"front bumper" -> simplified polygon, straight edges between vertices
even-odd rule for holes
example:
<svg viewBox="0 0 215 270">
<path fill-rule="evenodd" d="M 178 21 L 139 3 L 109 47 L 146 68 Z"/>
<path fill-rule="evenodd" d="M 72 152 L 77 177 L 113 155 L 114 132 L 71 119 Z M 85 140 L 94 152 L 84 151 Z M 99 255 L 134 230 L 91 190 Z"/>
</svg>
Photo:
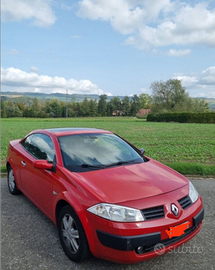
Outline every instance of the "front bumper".
<svg viewBox="0 0 215 270">
<path fill-rule="evenodd" d="M 156 256 L 172 250 L 172 249 L 177 247 L 188 241 L 198 233 L 202 226 L 202 220 L 204 216 L 204 211 L 202 199 L 200 195 L 198 200 L 188 208 L 185 210 L 180 209 L 180 214 L 177 218 L 170 215 L 170 203 L 173 202 L 180 208 L 176 201 L 178 197 L 176 192 L 170 194 L 171 197 L 165 207 L 165 217 L 158 219 L 140 222 L 127 223 L 113 222 L 97 216 L 87 211 L 87 217 L 89 226 L 87 227 L 89 234 L 87 234 L 88 241 L 92 254 L 96 257 L 119 263 L 136 263 Z M 190 222 L 190 227 L 180 236 L 170 238 L 169 237 L 166 231 L 172 227 L 180 225 L 186 222 Z M 159 254 L 155 249 L 157 245 L 165 248 L 164 251 Z M 165 194 L 164 201 L 167 198 Z"/>
<path fill-rule="evenodd" d="M 194 217 L 193 218 L 193 226 L 185 231 L 185 233 L 178 237 L 174 237 L 170 239 L 161 240 L 161 233 L 159 232 L 154 233 L 135 236 L 122 236 L 114 235 L 104 232 L 97 230 L 97 235 L 99 240 L 101 244 L 107 247 L 118 250 L 127 251 L 131 251 L 136 250 L 138 253 L 138 247 L 141 247 L 141 253 L 138 254 L 141 254 L 155 250 L 154 249 L 154 246 L 159 243 L 163 244 L 166 247 L 173 244 L 178 242 L 183 239 L 186 238 L 199 227 L 200 222 L 203 220 L 204 214 L 204 208 L 202 208 L 200 212 Z"/>
</svg>

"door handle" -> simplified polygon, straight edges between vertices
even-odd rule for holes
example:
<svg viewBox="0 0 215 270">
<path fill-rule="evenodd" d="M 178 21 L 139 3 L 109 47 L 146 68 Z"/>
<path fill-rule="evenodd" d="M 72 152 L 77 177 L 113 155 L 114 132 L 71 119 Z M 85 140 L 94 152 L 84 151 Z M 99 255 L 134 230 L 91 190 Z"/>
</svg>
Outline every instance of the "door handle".
<svg viewBox="0 0 215 270">
<path fill-rule="evenodd" d="M 23 161 L 21 161 L 21 164 L 24 166 L 26 166 L 26 163 Z"/>
</svg>

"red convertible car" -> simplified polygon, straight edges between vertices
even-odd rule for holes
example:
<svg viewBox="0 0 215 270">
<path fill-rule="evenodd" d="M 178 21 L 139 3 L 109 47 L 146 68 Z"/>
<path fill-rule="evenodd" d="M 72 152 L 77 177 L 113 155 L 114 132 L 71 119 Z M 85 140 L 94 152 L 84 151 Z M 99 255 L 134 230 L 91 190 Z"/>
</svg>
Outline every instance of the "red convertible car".
<svg viewBox="0 0 215 270">
<path fill-rule="evenodd" d="M 26 196 L 46 215 L 54 222 L 58 229 L 61 243 L 64 251 L 70 259 L 77 262 L 86 259 L 90 254 L 103 259 L 123 263 L 135 263 L 157 255 L 154 247 L 158 244 L 164 246 L 165 252 L 184 243 L 189 240 L 200 231 L 204 214 L 202 199 L 192 184 L 188 179 L 164 165 L 144 155 L 144 151 L 137 148 L 112 132 L 98 129 L 80 128 L 53 129 L 35 130 L 20 140 L 14 140 L 9 143 L 7 160 L 8 184 L 10 193 L 15 195 L 21 192 Z M 167 231 L 171 228 L 185 223 L 189 221 L 189 226 L 182 235 L 169 238 Z"/>
</svg>

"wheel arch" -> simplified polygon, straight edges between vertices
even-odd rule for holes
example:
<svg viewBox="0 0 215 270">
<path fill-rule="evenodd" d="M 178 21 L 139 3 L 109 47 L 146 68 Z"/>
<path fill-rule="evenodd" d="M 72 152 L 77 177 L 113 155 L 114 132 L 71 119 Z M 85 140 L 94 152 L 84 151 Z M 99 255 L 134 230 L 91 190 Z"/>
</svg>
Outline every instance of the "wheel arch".
<svg viewBox="0 0 215 270">
<path fill-rule="evenodd" d="M 66 200 L 60 199 L 62 200 L 59 200 L 56 206 L 55 211 L 55 223 L 57 226 L 57 220 L 59 216 L 61 209 L 67 205 L 69 205 L 73 208 Z"/>
<path fill-rule="evenodd" d="M 63 198 L 58 201 L 55 208 L 55 220 L 54 220 L 56 227 L 58 222 L 57 222 L 60 212 L 62 208 L 68 205 L 72 208 L 78 217 L 82 225 L 85 232 L 85 234 L 87 238 L 90 250 L 91 250 L 92 245 L 93 241 L 93 236 L 92 231 L 91 231 L 89 222 L 85 214 L 83 209 L 78 203 L 78 206 L 74 200 L 72 204 L 68 202 L 65 198 Z M 76 207 L 73 206 L 75 205 Z"/>
<path fill-rule="evenodd" d="M 9 161 L 7 161 L 6 165 L 7 173 L 9 169 L 9 167 L 12 167 Z"/>
<path fill-rule="evenodd" d="M 17 174 L 15 169 L 14 166 L 12 159 L 9 159 L 6 164 L 7 174 L 9 171 L 9 169 L 10 167 L 13 171 L 14 176 L 17 182 Z"/>
<path fill-rule="evenodd" d="M 57 220 L 59 216 L 60 212 L 62 208 L 68 205 L 72 208 L 80 220 L 84 228 L 86 223 L 88 224 L 88 221 L 84 213 L 84 210 L 80 204 L 74 197 L 74 196 L 69 195 L 71 196 L 65 196 L 62 198 L 60 198 L 56 205 L 55 210 L 55 223 L 57 226 Z"/>
</svg>

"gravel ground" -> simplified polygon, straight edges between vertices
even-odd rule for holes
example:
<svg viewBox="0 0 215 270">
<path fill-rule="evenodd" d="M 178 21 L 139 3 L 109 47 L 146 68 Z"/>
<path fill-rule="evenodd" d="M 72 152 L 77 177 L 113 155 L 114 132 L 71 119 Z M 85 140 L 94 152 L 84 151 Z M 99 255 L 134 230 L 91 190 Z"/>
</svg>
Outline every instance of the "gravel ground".
<svg viewBox="0 0 215 270">
<path fill-rule="evenodd" d="M 17 270 L 33 269 L 34 270 L 44 269 L 57 270 L 92 270 L 113 269 L 120 270 L 124 269 L 128 270 L 130 269 L 134 270 L 147 269 L 153 270 L 162 269 L 168 270 L 193 269 L 215 269 L 215 236 L 214 232 L 215 226 L 215 179 L 196 179 L 192 181 L 203 198 L 205 209 L 205 216 L 202 229 L 199 234 L 190 241 L 175 251 L 144 262 L 132 265 L 121 265 L 101 260 L 93 257 L 84 263 L 78 264 L 72 262 L 66 257 L 61 247 L 58 237 L 58 233 L 53 223 L 36 208 L 24 195 L 14 196 L 10 195 L 7 189 L 7 182 L 5 178 L 1 178 L 1 269 L 6 270 L 10 269 Z"/>
</svg>

